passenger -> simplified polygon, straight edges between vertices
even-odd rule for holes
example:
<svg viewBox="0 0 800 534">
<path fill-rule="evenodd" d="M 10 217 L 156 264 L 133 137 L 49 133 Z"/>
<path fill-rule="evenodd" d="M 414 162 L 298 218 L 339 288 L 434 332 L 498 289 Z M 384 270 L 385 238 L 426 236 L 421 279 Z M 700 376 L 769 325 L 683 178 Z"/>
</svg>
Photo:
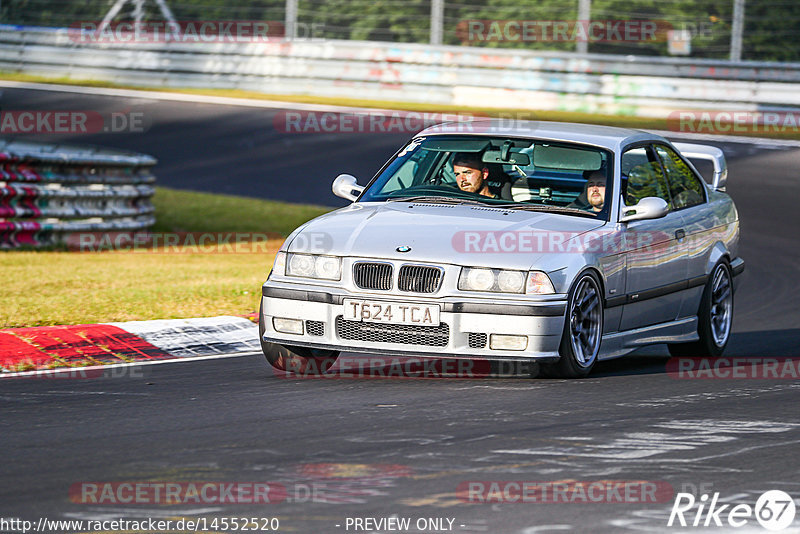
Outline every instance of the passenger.
<svg viewBox="0 0 800 534">
<path fill-rule="evenodd" d="M 593 212 L 600 212 L 604 206 L 606 187 L 606 178 L 605 173 L 601 170 L 591 171 L 588 177 L 585 188 L 586 197 L 589 205 L 586 209 Z"/>
</svg>

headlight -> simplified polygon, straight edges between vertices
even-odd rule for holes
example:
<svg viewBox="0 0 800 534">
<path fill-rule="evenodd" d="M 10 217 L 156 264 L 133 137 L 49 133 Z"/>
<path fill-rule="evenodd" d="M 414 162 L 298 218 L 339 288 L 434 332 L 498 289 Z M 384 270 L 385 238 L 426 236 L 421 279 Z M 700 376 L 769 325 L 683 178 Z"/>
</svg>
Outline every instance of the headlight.
<svg viewBox="0 0 800 534">
<path fill-rule="evenodd" d="M 549 277 L 544 272 L 536 271 L 531 272 L 481 268 L 474 268 L 464 267 L 461 272 L 458 284 L 458 290 L 509 293 L 524 294 L 550 294 L 555 292 Z"/>
<path fill-rule="evenodd" d="M 495 283 L 495 275 L 491 269 L 476 269 L 475 268 L 467 270 L 465 284 L 466 288 L 478 291 L 490 291 L 493 287 Z"/>
<path fill-rule="evenodd" d="M 312 277 L 314 272 L 315 262 L 313 256 L 294 254 L 289 256 L 287 276 Z"/>
<path fill-rule="evenodd" d="M 523 273 L 518 271 L 500 271 L 497 276 L 497 282 L 498 288 L 501 292 L 520 293 L 520 288 L 524 288 L 525 278 Z"/>
<path fill-rule="evenodd" d="M 340 280 L 341 276 L 341 258 L 332 256 L 328 256 L 301 254 L 289 254 L 286 263 L 286 275 L 291 276 L 322 279 L 333 280 Z"/>
<path fill-rule="evenodd" d="M 315 276 L 319 278 L 337 280 L 340 278 L 341 260 L 340 258 L 325 256 L 318 256 L 315 261 Z"/>
</svg>

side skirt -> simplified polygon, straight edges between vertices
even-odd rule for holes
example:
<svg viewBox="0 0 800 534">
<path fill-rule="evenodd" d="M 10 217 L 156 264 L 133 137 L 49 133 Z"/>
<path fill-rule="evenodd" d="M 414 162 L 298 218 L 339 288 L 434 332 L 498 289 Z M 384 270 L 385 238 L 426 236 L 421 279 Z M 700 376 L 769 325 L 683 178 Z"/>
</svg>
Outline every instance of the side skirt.
<svg viewBox="0 0 800 534">
<path fill-rule="evenodd" d="M 697 332 L 698 320 L 696 316 L 636 329 L 604 335 L 602 340 L 601 351 L 597 359 L 602 360 L 611 359 L 622 356 L 642 346 L 665 343 L 678 343 L 695 341 L 699 339 Z"/>
</svg>

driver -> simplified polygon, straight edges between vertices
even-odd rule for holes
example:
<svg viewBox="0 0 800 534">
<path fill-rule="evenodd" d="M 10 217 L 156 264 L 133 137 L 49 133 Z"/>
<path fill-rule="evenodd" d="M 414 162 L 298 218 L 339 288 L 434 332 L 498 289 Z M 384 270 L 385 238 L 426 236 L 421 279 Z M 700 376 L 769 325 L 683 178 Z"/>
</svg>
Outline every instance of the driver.
<svg viewBox="0 0 800 534">
<path fill-rule="evenodd" d="M 458 187 L 463 191 L 474 193 L 492 198 L 497 198 L 499 197 L 491 192 L 487 180 L 489 176 L 489 169 L 487 165 L 481 161 L 480 154 L 474 153 L 456 153 L 453 160 L 453 169 Z"/>
</svg>

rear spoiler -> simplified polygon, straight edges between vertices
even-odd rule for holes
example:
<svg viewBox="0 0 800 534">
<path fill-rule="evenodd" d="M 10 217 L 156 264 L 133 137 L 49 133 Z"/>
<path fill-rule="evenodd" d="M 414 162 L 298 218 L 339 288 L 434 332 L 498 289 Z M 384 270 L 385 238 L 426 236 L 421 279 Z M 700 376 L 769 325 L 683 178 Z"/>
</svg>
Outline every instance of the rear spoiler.
<svg viewBox="0 0 800 534">
<path fill-rule="evenodd" d="M 685 157 L 706 160 L 711 162 L 714 168 L 714 172 L 711 183 L 712 187 L 718 191 L 725 191 L 725 187 L 728 173 L 727 166 L 724 154 L 722 150 L 714 146 L 685 143 L 672 143 L 675 148 Z"/>
</svg>

